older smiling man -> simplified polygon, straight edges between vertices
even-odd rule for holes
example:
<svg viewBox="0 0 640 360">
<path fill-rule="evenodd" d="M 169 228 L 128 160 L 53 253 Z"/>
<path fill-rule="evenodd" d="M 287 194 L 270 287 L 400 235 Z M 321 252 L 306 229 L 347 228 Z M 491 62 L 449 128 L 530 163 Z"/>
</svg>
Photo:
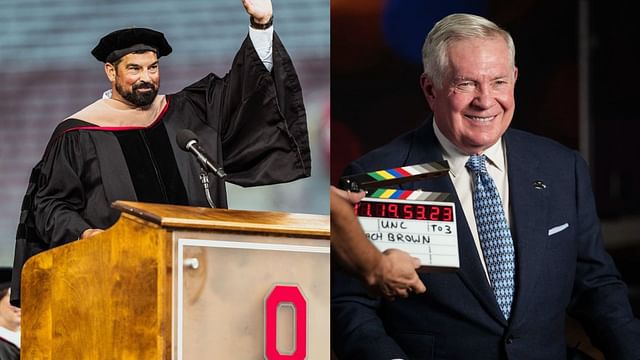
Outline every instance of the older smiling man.
<svg viewBox="0 0 640 360">
<path fill-rule="evenodd" d="M 434 114 L 433 120 L 353 162 L 345 172 L 351 174 L 443 160 L 450 163 L 450 176 L 409 184 L 406 188 L 455 194 L 460 266 L 457 272 L 420 274 L 420 278 L 427 288 L 427 292 L 392 302 L 368 297 L 359 282 L 338 271 L 332 278 L 332 343 L 340 359 L 565 359 L 567 351 L 565 340 L 565 318 L 568 313 L 581 321 L 595 344 L 611 359 L 640 359 L 640 323 L 633 315 L 627 297 L 627 291 L 611 259 L 604 249 L 587 166 L 577 153 L 547 139 L 509 128 L 515 109 L 514 89 L 518 73 L 515 63 L 515 48 L 510 34 L 485 18 L 466 14 L 453 14 L 439 21 L 428 35 L 423 48 L 424 73 L 421 78 L 423 92 Z"/>
</svg>

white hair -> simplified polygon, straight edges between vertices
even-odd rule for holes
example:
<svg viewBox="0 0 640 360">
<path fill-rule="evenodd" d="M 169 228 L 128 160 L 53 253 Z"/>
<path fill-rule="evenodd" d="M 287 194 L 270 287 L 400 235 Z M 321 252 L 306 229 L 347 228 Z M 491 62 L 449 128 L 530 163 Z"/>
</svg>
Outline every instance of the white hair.
<svg viewBox="0 0 640 360">
<path fill-rule="evenodd" d="M 469 14 L 458 13 L 449 15 L 437 22 L 427 36 L 422 49 L 422 56 L 424 69 L 424 73 L 434 82 L 437 87 L 441 87 L 444 75 L 448 66 L 448 48 L 451 43 L 466 39 L 489 39 L 500 37 L 504 39 L 508 48 L 512 67 L 515 67 L 515 46 L 512 38 L 509 33 L 494 23 L 482 17 Z"/>
</svg>

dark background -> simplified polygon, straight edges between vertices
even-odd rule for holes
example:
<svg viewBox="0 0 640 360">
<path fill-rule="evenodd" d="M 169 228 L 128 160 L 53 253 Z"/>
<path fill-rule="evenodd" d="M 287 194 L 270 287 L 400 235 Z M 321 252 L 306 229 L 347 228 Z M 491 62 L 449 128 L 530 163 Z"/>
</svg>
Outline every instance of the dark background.
<svg viewBox="0 0 640 360">
<path fill-rule="evenodd" d="M 617 0 L 607 1 L 460 1 L 390 0 L 384 1 L 350 0 L 333 0 L 331 18 L 331 113 L 332 123 L 331 182 L 335 185 L 345 166 L 360 155 L 387 142 L 424 121 L 431 115 L 419 87 L 419 77 L 422 72 L 420 52 L 426 34 L 437 20 L 450 13 L 467 12 L 485 16 L 510 32 L 516 44 L 516 64 L 520 70 L 516 88 L 516 112 L 511 126 L 554 139 L 569 147 L 580 151 L 590 165 L 599 214 L 603 220 L 605 243 L 630 287 L 630 293 L 636 313 L 640 314 L 639 290 L 640 286 L 640 193 L 635 186 L 640 183 L 640 171 L 634 157 L 634 146 L 639 143 L 640 115 L 634 78 L 639 64 L 634 47 L 640 33 L 631 3 Z"/>
</svg>

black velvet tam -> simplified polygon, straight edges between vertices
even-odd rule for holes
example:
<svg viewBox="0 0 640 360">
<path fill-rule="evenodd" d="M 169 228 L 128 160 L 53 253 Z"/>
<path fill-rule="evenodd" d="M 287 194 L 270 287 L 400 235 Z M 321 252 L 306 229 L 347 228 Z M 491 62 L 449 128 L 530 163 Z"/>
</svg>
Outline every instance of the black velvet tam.
<svg viewBox="0 0 640 360">
<path fill-rule="evenodd" d="M 147 28 L 128 28 L 117 30 L 105 35 L 91 52 L 96 59 L 102 62 L 112 62 L 129 53 L 140 50 L 148 50 L 155 51 L 158 57 L 164 56 L 171 53 L 172 49 L 165 37 L 163 33 Z"/>
</svg>

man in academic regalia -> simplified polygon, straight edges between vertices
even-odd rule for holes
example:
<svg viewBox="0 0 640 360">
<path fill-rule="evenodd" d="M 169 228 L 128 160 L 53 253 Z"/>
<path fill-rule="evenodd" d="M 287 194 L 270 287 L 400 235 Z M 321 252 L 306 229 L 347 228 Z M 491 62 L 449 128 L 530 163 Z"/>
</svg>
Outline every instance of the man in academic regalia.
<svg viewBox="0 0 640 360">
<path fill-rule="evenodd" d="M 17 237 L 12 303 L 19 304 L 19 287 L 20 271 L 26 259 L 43 250 L 88 237 L 112 226 L 120 214 L 109 205 L 117 200 L 123 200 L 209 207 L 211 201 L 216 207 L 227 208 L 225 180 L 245 187 L 286 182 L 310 175 L 310 156 L 305 111 L 299 82 L 291 60 L 273 29 L 272 6 L 270 0 L 244 0 L 243 4 L 249 16 L 249 33 L 235 57 L 230 71 L 223 77 L 210 74 L 176 94 L 158 95 L 160 80 L 160 58 L 173 51 L 163 33 L 144 28 L 129 28 L 115 31 L 103 37 L 90 53 L 102 63 L 111 88 L 101 99 L 70 116 L 57 127 L 39 164 L 34 168 L 24 201 Z M 201 182 L 202 168 L 193 155 L 179 149 L 175 139 L 180 129 L 190 129 L 199 139 L 199 144 L 228 175 L 223 179 L 208 173 L 210 193 Z"/>
<path fill-rule="evenodd" d="M 12 360 L 20 358 L 20 327 L 21 313 L 20 309 L 11 305 L 9 301 L 10 294 L 11 268 L 0 268 L 0 360 Z"/>
</svg>

